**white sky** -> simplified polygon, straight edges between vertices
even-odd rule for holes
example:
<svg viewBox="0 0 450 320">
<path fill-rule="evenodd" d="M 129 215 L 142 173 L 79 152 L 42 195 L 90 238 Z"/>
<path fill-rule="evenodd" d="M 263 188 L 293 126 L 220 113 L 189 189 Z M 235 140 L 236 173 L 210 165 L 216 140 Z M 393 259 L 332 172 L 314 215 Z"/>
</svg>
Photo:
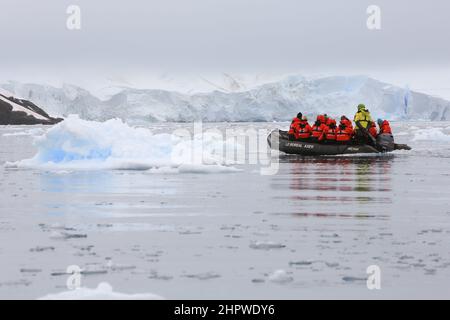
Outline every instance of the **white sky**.
<svg viewBox="0 0 450 320">
<path fill-rule="evenodd" d="M 104 0 L 0 0 L 0 25 L 2 44 L 0 59 L 1 80 L 14 79 L 25 81 L 43 80 L 60 82 L 91 83 L 111 78 L 116 83 L 144 86 L 153 85 L 164 75 L 163 79 L 188 75 L 192 78 L 200 75 L 213 78 L 222 73 L 264 75 L 294 73 L 309 74 L 367 74 L 380 80 L 450 98 L 450 18 L 450 0 L 347 0 L 343 1 L 327 0 L 304 1 L 296 0 Z M 69 4 L 77 4 L 81 8 L 82 28 L 79 32 L 66 29 L 66 10 Z M 366 9 L 371 3 L 381 7 L 381 31 L 371 31 L 366 28 Z"/>
</svg>

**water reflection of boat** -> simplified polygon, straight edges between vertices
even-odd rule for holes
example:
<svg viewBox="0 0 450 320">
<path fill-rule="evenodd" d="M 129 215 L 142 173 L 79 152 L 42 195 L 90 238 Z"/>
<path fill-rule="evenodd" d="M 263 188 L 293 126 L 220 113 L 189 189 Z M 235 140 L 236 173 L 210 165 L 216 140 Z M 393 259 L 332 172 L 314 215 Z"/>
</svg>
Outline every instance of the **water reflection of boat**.
<svg viewBox="0 0 450 320">
<path fill-rule="evenodd" d="M 289 201 L 289 214 L 299 217 L 334 217 L 376 218 L 386 219 L 388 215 L 382 208 L 392 203 L 391 169 L 394 158 L 393 156 L 374 157 L 302 157 L 291 155 L 286 155 L 280 158 L 280 163 L 286 163 L 285 170 L 273 177 L 272 188 L 278 191 L 284 189 L 287 181 L 290 191 L 285 194 L 276 193 L 278 197 Z"/>
</svg>

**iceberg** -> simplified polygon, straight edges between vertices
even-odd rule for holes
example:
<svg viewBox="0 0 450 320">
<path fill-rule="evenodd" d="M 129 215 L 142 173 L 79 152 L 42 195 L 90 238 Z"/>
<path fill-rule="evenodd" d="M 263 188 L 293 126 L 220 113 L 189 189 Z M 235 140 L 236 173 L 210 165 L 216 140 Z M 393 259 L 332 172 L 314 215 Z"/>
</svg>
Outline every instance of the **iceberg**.
<svg viewBox="0 0 450 320">
<path fill-rule="evenodd" d="M 106 282 L 102 282 L 95 289 L 87 288 L 83 287 L 72 290 L 62 292 L 54 294 L 49 294 L 38 299 L 40 300 L 163 300 L 164 298 L 158 295 L 151 293 L 128 294 L 117 292 L 115 292 L 110 284 Z"/>
<path fill-rule="evenodd" d="M 134 170 L 148 170 L 155 173 L 165 172 L 194 173 L 213 173 L 234 172 L 239 169 L 231 167 L 227 161 L 223 151 L 231 141 L 226 141 L 219 135 L 208 132 L 193 136 L 164 133 L 154 134 L 148 128 L 139 128 L 130 126 L 119 119 L 113 119 L 103 122 L 82 120 L 78 115 L 70 115 L 63 121 L 49 129 L 42 135 L 34 137 L 38 152 L 33 158 L 5 164 L 10 167 L 22 167 L 49 170 L 94 170 L 111 169 Z M 238 148 L 238 144 L 230 146 Z"/>
</svg>

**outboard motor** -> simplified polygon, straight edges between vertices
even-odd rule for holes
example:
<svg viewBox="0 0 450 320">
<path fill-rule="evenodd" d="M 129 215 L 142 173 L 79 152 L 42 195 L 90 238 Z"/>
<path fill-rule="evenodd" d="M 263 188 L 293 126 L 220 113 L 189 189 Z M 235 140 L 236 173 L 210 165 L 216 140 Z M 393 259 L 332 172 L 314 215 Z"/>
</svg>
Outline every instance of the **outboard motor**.
<svg viewBox="0 0 450 320">
<path fill-rule="evenodd" d="M 384 133 L 378 135 L 376 141 L 377 141 L 377 145 L 381 148 L 381 151 L 385 152 L 389 152 L 395 150 L 395 147 L 394 138 L 392 134 Z"/>
</svg>

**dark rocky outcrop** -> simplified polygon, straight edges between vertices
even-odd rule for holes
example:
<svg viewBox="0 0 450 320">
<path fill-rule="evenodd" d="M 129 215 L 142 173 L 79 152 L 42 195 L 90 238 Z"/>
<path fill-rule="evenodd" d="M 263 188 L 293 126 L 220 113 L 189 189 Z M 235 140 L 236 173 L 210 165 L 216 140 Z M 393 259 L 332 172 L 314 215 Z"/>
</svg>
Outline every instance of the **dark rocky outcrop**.
<svg viewBox="0 0 450 320">
<path fill-rule="evenodd" d="M 50 116 L 42 109 L 30 101 L 7 96 L 0 94 L 0 125 L 33 125 L 38 124 L 49 125 L 56 124 L 64 119 L 58 118 L 54 118 Z"/>
</svg>

